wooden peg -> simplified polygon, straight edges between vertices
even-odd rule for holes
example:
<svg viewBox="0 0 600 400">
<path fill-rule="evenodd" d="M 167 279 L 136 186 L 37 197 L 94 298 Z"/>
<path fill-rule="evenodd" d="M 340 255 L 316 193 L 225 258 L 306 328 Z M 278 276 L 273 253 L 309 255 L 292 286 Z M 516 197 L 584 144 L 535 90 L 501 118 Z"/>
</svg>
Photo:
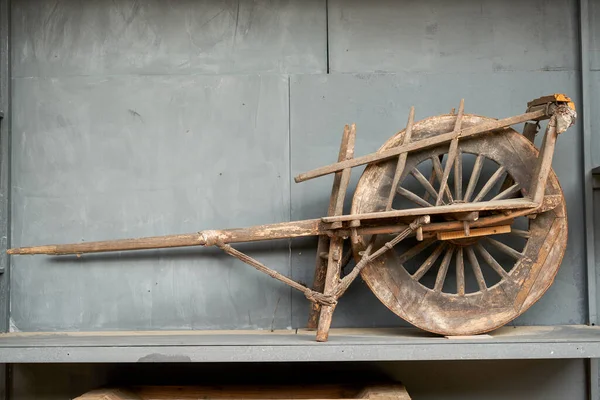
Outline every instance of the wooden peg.
<svg viewBox="0 0 600 400">
<path fill-rule="evenodd" d="M 416 231 L 416 239 L 419 241 L 423 241 L 423 231 L 422 227 L 418 227 Z"/>
</svg>

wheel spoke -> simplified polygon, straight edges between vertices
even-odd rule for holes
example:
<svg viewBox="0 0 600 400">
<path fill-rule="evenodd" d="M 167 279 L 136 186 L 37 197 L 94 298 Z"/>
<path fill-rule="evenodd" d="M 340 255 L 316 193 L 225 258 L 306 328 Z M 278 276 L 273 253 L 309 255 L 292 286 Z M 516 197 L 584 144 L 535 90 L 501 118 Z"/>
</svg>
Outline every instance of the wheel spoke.
<svg viewBox="0 0 600 400">
<path fill-rule="evenodd" d="M 523 254 L 503 243 L 494 239 L 487 237 L 486 236 L 486 240 L 495 247 L 499 250 L 517 260 L 520 260 L 523 256 Z"/>
<path fill-rule="evenodd" d="M 435 239 L 428 239 L 430 240 L 425 240 L 419 243 L 399 256 L 398 263 L 402 264 L 419 254 L 428 247 L 435 242 Z"/>
<path fill-rule="evenodd" d="M 462 246 L 457 249 L 456 262 L 456 267 L 457 293 L 460 297 L 465 295 L 465 282 L 464 267 L 463 250 Z"/>
<path fill-rule="evenodd" d="M 530 231 L 524 230 L 515 229 L 511 229 L 511 233 L 515 235 L 520 237 L 527 238 L 527 239 L 531 237 Z"/>
<path fill-rule="evenodd" d="M 481 201 L 498 181 L 502 176 L 505 172 L 505 169 L 502 165 L 501 167 L 496 170 L 496 171 L 490 178 L 483 187 L 479 193 L 474 199 L 473 202 L 477 202 Z"/>
<path fill-rule="evenodd" d="M 442 166 L 440 160 L 437 156 L 436 156 L 431 157 L 431 158 L 434 169 L 435 169 L 436 177 L 441 184 L 442 181 L 443 173 Z M 451 193 L 447 186 L 446 185 L 443 194 L 440 190 L 439 198 L 440 196 L 442 199 L 441 201 L 438 197 L 440 204 L 443 200 L 443 196 L 445 194 L 448 198 L 451 203 L 453 200 Z"/>
<path fill-rule="evenodd" d="M 454 172 L 455 200 L 462 200 L 462 151 L 458 150 L 455 162 Z"/>
<path fill-rule="evenodd" d="M 449 265 L 451 261 L 452 256 L 454 252 L 454 246 L 449 246 L 447 249 L 438 271 L 434 288 L 434 291 L 441 292 L 445 281 Z"/>
<path fill-rule="evenodd" d="M 467 258 L 468 258 L 476 278 L 480 291 L 485 292 L 487 288 L 485 280 L 478 261 L 472 247 L 467 247 Z"/>
<path fill-rule="evenodd" d="M 479 252 L 488 265 L 492 267 L 496 272 L 499 275 L 504 279 L 508 277 L 508 273 L 504 269 L 493 257 L 480 243 L 476 243 L 476 247 Z"/>
<path fill-rule="evenodd" d="M 424 207 L 431 207 L 434 206 L 430 203 L 424 200 L 414 193 L 400 186 L 397 188 L 397 192 L 404 197 L 415 203 Z"/>
<path fill-rule="evenodd" d="M 437 199 L 438 195 L 438 193 L 432 185 L 418 169 L 414 168 L 411 172 L 411 173 L 421 185 L 425 188 L 426 192 L 425 197 L 424 195 L 424 200 L 427 201 L 428 197 L 427 195 L 431 195 L 434 199 Z"/>
<path fill-rule="evenodd" d="M 500 200 L 508 198 L 519 191 L 521 189 L 520 188 L 519 184 L 515 183 L 491 199 L 492 201 L 496 200 Z"/>
<path fill-rule="evenodd" d="M 477 156 L 475 161 L 471 175 L 464 197 L 464 202 L 469 202 L 470 198 L 474 191 L 480 176 L 483 165 L 484 158 L 481 154 Z"/>
<path fill-rule="evenodd" d="M 415 280 L 419 281 L 429 270 L 431 267 L 439 257 L 441 253 L 445 247 L 446 243 L 440 243 L 430 256 L 425 260 L 419 268 L 412 276 Z"/>
<path fill-rule="evenodd" d="M 430 176 L 428 180 L 429 186 L 431 186 L 433 189 L 433 185 L 436 178 L 435 169 L 432 165 L 432 168 Z M 429 194 L 431 194 L 427 191 L 424 196 L 423 198 L 426 200 L 428 200 Z M 432 195 L 436 200 L 438 196 L 437 190 L 436 192 L 434 188 L 435 195 L 432 194 Z"/>
</svg>

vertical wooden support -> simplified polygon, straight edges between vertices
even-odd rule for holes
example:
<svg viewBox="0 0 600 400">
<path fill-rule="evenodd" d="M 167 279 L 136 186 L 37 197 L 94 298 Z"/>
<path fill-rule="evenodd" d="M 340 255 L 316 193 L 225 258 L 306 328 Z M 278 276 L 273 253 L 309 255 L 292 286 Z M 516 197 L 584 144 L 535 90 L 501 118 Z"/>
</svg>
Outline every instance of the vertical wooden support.
<svg viewBox="0 0 600 400">
<path fill-rule="evenodd" d="M 330 238 L 325 235 L 321 235 L 318 242 L 315 273 L 312 289 L 323 294 L 325 290 L 325 284 L 329 261 L 329 257 L 325 258 L 320 255 L 330 253 Z M 343 212 L 343 204 L 346 190 L 348 185 L 350 175 L 348 172 L 344 178 L 344 171 L 335 173 L 333 182 L 328 211 L 328 216 L 333 216 L 341 208 L 340 213 Z M 352 159 L 353 155 L 356 130 L 354 123 L 351 127 L 347 125 L 344 128 L 338 158 L 338 162 L 346 160 L 348 156 Z M 321 307 L 318 303 L 311 303 L 311 307 L 307 327 L 309 329 L 317 329 Z M 340 201 L 340 193 L 345 181 L 345 185 Z"/>
<path fill-rule="evenodd" d="M 343 239 L 339 237 L 333 237 L 329 239 L 329 247 L 323 294 L 332 294 L 339 281 L 342 261 L 343 243 Z M 343 214 L 343 205 L 347 188 L 349 183 L 351 168 L 348 168 L 341 171 L 341 175 L 337 188 L 335 180 L 329 205 L 334 204 L 333 215 L 339 215 Z M 321 306 L 317 330 L 317 341 L 325 341 L 327 340 L 335 305 L 329 306 Z M 354 154 L 354 147 L 356 132 L 354 123 L 350 128 L 346 127 L 344 131 L 344 136 L 340 150 L 340 158 L 343 156 L 345 160 L 350 160 Z"/>
<path fill-rule="evenodd" d="M 533 143 L 538 132 L 539 128 L 539 122 L 525 122 L 522 134 L 525 137 Z M 503 192 L 509 188 L 514 185 L 514 181 L 510 175 L 507 175 L 499 191 L 499 192 Z M 513 195 L 513 193 L 507 196 Z"/>
<path fill-rule="evenodd" d="M 443 200 L 443 195 L 446 190 L 449 176 L 458 153 L 458 142 L 459 138 L 457 137 L 451 140 L 449 149 L 447 162 L 441 178 L 440 184 L 439 195 L 436 201 L 436 206 L 441 205 Z M 454 129 L 454 133 L 461 131 L 462 120 L 464 113 L 464 99 L 461 99 L 457 116 Z"/>
<path fill-rule="evenodd" d="M 530 189 L 528 194 L 532 201 L 541 203 L 543 199 L 546 185 L 547 178 L 552 167 L 552 161 L 558 134 L 556 128 L 557 120 L 555 115 L 549 119 L 546 131 L 537 161 L 536 168 L 533 174 L 533 178 Z"/>
<path fill-rule="evenodd" d="M 386 211 L 392 210 L 392 205 L 396 192 L 399 181 L 404 169 L 408 155 L 408 153 L 401 153 L 398 157 L 395 173 L 392 182 L 390 192 L 387 203 L 386 207 Z M 411 141 L 413 122 L 414 124 L 414 105 L 410 108 L 408 120 L 404 135 L 403 141 L 399 145 L 407 144 Z"/>
</svg>

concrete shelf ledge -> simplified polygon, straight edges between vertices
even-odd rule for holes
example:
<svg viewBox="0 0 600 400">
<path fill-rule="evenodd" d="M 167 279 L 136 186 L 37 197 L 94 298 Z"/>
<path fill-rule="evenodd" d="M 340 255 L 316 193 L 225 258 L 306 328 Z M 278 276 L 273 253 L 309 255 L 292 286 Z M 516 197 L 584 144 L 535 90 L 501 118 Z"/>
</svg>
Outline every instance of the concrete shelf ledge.
<svg viewBox="0 0 600 400">
<path fill-rule="evenodd" d="M 434 335 L 412 328 L 366 329 L 332 329 L 328 343 L 319 343 L 314 340 L 314 332 L 304 330 L 260 331 L 184 331 L 38 332 L 15 332 L 0 335 L 0 359 L 4 363 L 77 363 L 84 362 L 105 363 L 128 362 L 300 362 L 323 361 L 376 361 L 534 359 L 600 358 L 600 328 L 580 325 L 564 326 L 534 326 L 504 327 L 486 335 L 452 338 Z"/>
</svg>

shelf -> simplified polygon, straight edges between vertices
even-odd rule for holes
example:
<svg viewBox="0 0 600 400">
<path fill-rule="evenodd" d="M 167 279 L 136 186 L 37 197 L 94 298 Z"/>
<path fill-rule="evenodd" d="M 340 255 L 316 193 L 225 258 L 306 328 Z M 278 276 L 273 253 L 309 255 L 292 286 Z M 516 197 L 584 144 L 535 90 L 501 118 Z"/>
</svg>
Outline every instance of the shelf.
<svg viewBox="0 0 600 400">
<path fill-rule="evenodd" d="M 504 327 L 486 335 L 457 338 L 448 338 L 434 335 L 412 328 L 382 329 L 335 329 L 331 331 L 329 342 L 319 343 L 314 340 L 314 332 L 304 330 L 266 331 L 165 331 L 97 332 L 9 333 L 0 335 L 0 361 L 4 363 L 143 362 L 266 362 L 439 360 L 528 359 L 600 358 L 600 327 L 576 326 L 550 326 Z"/>
</svg>

